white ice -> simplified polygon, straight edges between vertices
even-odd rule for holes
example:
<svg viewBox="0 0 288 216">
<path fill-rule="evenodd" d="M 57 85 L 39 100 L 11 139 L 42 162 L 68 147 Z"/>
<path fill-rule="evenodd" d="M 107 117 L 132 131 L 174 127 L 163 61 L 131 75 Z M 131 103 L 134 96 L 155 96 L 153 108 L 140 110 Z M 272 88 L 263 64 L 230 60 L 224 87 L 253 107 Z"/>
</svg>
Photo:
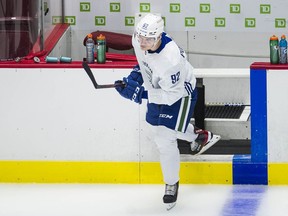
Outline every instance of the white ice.
<svg viewBox="0 0 288 216">
<path fill-rule="evenodd" d="M 162 215 L 189 216 L 246 216 L 250 215 L 263 216 L 288 216 L 288 186 L 241 185 L 203 185 L 181 184 L 179 190 L 177 205 L 168 212 L 162 202 L 164 189 L 164 185 L 156 184 L 147 185 L 119 184 L 0 184 L 0 216 L 139 216 L 158 216 Z"/>
</svg>

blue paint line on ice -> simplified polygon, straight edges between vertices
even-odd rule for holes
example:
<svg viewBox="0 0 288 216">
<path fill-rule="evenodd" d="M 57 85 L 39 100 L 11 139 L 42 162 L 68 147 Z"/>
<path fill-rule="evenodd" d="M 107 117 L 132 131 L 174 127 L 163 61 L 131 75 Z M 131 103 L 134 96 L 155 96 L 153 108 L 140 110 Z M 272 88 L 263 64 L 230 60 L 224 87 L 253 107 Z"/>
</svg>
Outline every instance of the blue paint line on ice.
<svg viewBox="0 0 288 216">
<path fill-rule="evenodd" d="M 263 185 L 234 185 L 230 195 L 227 200 L 223 207 L 222 211 L 220 215 L 223 216 L 255 216 L 259 207 L 260 207 L 262 199 L 266 192 L 267 188 L 267 186 Z"/>
</svg>

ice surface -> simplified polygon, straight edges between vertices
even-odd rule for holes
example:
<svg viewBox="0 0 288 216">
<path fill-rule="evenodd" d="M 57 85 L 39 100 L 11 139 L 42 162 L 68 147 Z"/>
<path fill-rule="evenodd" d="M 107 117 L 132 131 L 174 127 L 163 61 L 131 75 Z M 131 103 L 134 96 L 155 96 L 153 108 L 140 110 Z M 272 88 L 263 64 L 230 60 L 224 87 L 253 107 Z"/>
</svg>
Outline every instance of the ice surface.
<svg viewBox="0 0 288 216">
<path fill-rule="evenodd" d="M 202 185 L 180 184 L 177 205 L 168 212 L 165 206 L 162 202 L 162 197 L 164 193 L 164 185 L 160 185 L 106 184 L 0 184 L 0 216 L 139 216 L 158 216 L 162 215 L 193 216 L 247 216 L 251 215 L 262 216 L 287 216 L 288 208 L 288 186 L 241 185 Z"/>
</svg>

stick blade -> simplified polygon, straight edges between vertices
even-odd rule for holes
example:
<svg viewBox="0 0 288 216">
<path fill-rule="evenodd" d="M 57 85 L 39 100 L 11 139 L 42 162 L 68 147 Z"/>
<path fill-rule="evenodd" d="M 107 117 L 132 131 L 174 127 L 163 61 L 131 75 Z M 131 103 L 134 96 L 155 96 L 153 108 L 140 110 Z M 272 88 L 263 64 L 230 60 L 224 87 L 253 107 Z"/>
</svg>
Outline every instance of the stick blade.
<svg viewBox="0 0 288 216">
<path fill-rule="evenodd" d="M 83 60 L 82 65 L 83 67 L 89 77 L 93 84 L 96 89 L 98 88 L 98 85 L 90 68 L 88 64 L 84 61 Z"/>
</svg>

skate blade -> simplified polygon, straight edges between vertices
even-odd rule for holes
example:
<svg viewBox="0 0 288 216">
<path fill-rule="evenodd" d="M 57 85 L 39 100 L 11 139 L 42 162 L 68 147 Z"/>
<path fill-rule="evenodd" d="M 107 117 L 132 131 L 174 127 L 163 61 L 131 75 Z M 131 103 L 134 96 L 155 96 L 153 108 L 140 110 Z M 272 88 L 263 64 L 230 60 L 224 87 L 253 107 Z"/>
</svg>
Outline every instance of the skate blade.
<svg viewBox="0 0 288 216">
<path fill-rule="evenodd" d="M 166 210 L 168 211 L 172 209 L 176 204 L 176 202 L 172 203 L 168 203 L 164 205 L 166 205 Z"/>
<path fill-rule="evenodd" d="M 194 155 L 199 155 L 205 152 L 206 151 L 215 144 L 221 139 L 221 136 L 219 135 L 214 135 L 213 133 L 213 136 L 211 140 L 210 139 L 209 143 L 204 146 L 201 150 L 201 151 Z"/>
</svg>

